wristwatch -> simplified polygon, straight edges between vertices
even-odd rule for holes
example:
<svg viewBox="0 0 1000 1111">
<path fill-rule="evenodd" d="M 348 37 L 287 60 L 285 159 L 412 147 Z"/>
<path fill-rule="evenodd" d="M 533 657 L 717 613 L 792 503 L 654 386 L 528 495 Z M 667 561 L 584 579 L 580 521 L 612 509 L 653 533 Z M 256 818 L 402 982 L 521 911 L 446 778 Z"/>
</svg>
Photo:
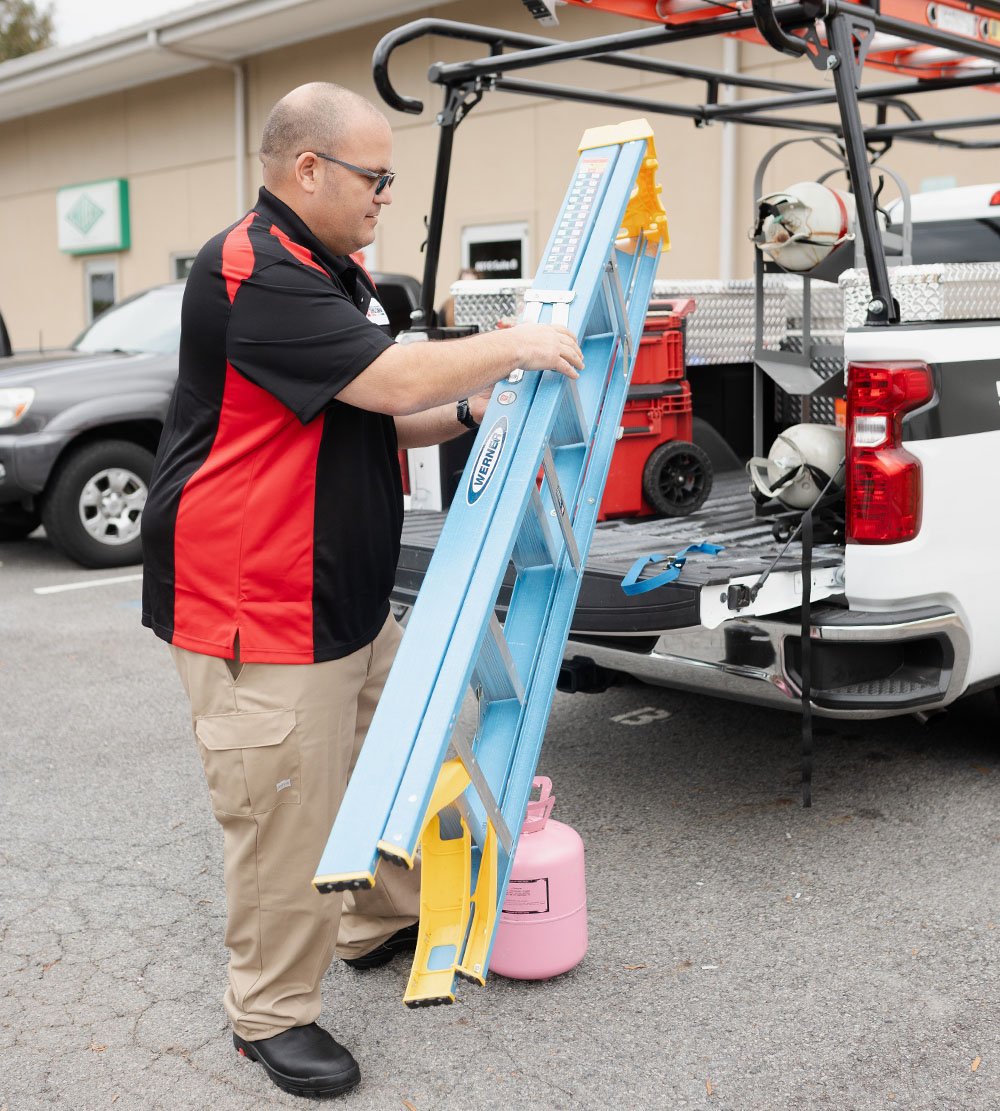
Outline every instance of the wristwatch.
<svg viewBox="0 0 1000 1111">
<path fill-rule="evenodd" d="M 479 428 L 479 422 L 476 421 L 471 412 L 469 407 L 468 400 L 465 399 L 457 403 L 457 421 L 471 430 L 475 430 Z"/>
</svg>

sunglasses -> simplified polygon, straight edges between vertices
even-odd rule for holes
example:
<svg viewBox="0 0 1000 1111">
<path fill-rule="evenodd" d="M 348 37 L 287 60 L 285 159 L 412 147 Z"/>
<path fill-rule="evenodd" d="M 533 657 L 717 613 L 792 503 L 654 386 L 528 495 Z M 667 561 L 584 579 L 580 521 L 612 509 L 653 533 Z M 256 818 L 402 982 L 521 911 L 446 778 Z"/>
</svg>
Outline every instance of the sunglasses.
<svg viewBox="0 0 1000 1111">
<path fill-rule="evenodd" d="M 396 177 L 395 172 L 378 173 L 346 162 L 319 152 L 311 152 L 320 158 L 335 163 L 343 167 L 360 174 L 376 182 L 374 192 L 377 196 L 387 187 L 391 187 Z"/>
</svg>

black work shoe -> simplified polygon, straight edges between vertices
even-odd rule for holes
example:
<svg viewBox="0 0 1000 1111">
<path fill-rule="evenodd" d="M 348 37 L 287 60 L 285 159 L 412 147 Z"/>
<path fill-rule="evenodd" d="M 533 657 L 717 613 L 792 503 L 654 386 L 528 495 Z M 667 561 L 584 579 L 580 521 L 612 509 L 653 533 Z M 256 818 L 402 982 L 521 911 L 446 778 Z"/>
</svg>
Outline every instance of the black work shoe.
<svg viewBox="0 0 1000 1111">
<path fill-rule="evenodd" d="M 344 963 L 358 971 L 364 971 L 384 965 L 393 959 L 398 953 L 415 950 L 418 934 L 418 922 L 398 931 L 372 951 L 360 957 L 351 959 L 342 958 Z"/>
<path fill-rule="evenodd" d="M 348 1091 L 360 1082 L 360 1073 L 358 1065 L 348 1050 L 335 1041 L 331 1035 L 313 1022 L 304 1026 L 292 1027 L 270 1038 L 247 1042 L 234 1033 L 234 1046 L 241 1055 L 261 1063 L 272 1081 L 281 1089 L 296 1095 L 316 1098 L 332 1096 Z"/>
</svg>

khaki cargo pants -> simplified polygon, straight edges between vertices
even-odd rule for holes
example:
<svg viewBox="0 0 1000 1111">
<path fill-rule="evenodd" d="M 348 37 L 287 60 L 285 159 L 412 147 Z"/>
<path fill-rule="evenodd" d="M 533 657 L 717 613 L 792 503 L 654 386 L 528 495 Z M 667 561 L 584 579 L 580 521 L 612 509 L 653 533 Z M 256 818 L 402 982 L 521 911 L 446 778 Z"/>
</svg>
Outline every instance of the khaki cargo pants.
<svg viewBox="0 0 1000 1111">
<path fill-rule="evenodd" d="M 340 660 L 306 665 L 238 663 L 170 647 L 191 705 L 193 724 L 211 795 L 212 809 L 224 832 L 224 874 L 228 908 L 226 943 L 230 951 L 229 984 L 223 1000 L 235 1031 L 246 1040 L 261 1039 L 316 1020 L 320 1012 L 320 982 L 334 955 L 353 958 L 368 952 L 419 917 L 419 872 L 380 865 L 373 891 L 321 895 L 310 885 L 402 635 L 392 615 L 372 644 Z"/>
</svg>

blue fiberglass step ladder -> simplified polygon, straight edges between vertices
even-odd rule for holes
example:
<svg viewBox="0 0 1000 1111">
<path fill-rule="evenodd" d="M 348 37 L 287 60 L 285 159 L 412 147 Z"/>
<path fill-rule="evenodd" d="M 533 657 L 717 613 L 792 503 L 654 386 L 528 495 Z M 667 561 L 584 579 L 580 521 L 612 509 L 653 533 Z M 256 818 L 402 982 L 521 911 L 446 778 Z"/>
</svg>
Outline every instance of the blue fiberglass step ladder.
<svg viewBox="0 0 1000 1111">
<path fill-rule="evenodd" d="M 575 172 L 532 287 L 526 291 L 523 320 L 566 324 L 580 339 L 586 367 L 575 382 L 557 372 L 515 372 L 496 386 L 313 883 L 320 892 L 372 887 L 380 859 L 411 868 L 419 845 L 421 856 L 421 914 L 417 949 L 404 1001 L 412 1007 L 454 1001 L 456 976 L 484 983 L 498 915 L 506 889 L 625 400 L 661 250 L 667 241 L 666 220 L 653 176 L 657 166 L 651 128 L 644 120 L 586 131 Z M 470 684 L 479 702 L 479 724 L 471 744 L 454 732 Z M 503 626 L 495 615 L 498 595 L 510 560 L 518 572 Z"/>
</svg>

